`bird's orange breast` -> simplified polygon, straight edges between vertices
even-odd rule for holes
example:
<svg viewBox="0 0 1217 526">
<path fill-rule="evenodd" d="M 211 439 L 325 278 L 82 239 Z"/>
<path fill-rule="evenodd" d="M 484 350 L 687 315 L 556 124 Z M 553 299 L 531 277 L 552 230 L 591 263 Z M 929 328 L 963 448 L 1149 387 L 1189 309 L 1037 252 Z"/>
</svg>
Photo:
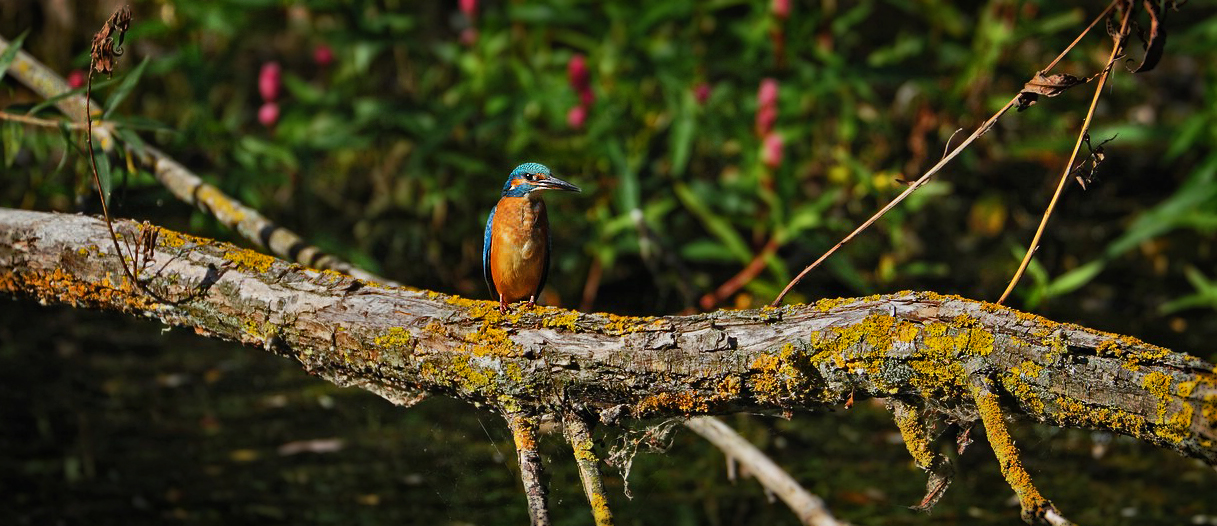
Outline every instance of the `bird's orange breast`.
<svg viewBox="0 0 1217 526">
<path fill-rule="evenodd" d="M 490 255 L 491 276 L 497 291 L 508 303 L 528 299 L 538 293 L 538 288 L 546 271 L 546 252 L 548 248 L 548 227 L 544 202 L 523 197 L 504 197 L 498 203 L 491 228 L 492 241 Z"/>
</svg>

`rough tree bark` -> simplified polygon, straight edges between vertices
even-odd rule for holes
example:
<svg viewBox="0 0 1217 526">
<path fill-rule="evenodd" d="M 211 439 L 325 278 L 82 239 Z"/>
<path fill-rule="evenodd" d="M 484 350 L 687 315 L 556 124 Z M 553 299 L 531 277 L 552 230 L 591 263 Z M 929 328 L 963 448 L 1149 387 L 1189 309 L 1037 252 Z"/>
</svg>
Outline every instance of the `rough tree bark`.
<svg viewBox="0 0 1217 526">
<path fill-rule="evenodd" d="M 1031 522 L 1065 523 L 1053 507 L 1035 492 L 1004 429 L 1003 415 L 1020 414 L 1043 423 L 1121 433 L 1217 466 L 1217 371 L 1211 363 L 1131 338 L 1061 323 L 987 303 L 924 292 L 821 301 L 815 304 L 670 317 L 626 317 L 538 307 L 499 313 L 496 304 L 426 291 L 373 285 L 332 271 L 316 271 L 234 246 L 129 221 L 115 223 L 125 242 L 139 245 L 139 278 L 151 295 L 144 295 L 127 282 L 107 242 L 104 223 L 90 217 L 0 209 L 0 291 L 41 301 L 127 312 L 295 358 L 309 371 L 338 384 L 363 387 L 399 404 L 409 405 L 425 391 L 493 407 L 506 415 L 566 414 L 591 408 L 603 423 L 615 424 L 626 418 L 753 412 L 787 412 L 832 406 L 867 397 L 887 398 L 898 405 L 897 422 L 916 461 L 934 477 L 945 476 L 924 427 L 938 420 L 984 424 L 1005 475 L 1024 504 L 1024 515 Z M 927 503 L 945 484 L 933 477 Z"/>
</svg>

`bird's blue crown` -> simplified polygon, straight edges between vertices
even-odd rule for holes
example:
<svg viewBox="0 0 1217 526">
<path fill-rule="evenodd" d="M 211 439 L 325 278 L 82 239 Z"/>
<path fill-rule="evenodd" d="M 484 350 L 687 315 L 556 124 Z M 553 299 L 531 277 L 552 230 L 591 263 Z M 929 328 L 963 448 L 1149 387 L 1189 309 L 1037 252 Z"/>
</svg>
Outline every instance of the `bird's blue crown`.
<svg viewBox="0 0 1217 526">
<path fill-rule="evenodd" d="M 549 168 L 541 164 L 533 162 L 520 164 L 512 171 L 504 185 L 502 195 L 513 197 L 521 197 L 525 196 L 530 192 L 540 187 L 525 178 L 530 175 L 541 175 L 548 177 L 552 175 Z"/>
</svg>

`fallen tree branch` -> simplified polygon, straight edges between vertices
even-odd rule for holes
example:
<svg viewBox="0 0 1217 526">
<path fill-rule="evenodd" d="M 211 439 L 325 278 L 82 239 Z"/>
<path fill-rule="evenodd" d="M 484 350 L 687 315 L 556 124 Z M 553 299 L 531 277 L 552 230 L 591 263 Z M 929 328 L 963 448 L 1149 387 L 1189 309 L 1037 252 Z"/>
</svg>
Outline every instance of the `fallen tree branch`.
<svg viewBox="0 0 1217 526">
<path fill-rule="evenodd" d="M 822 408 L 869 397 L 896 399 L 927 408 L 923 419 L 944 418 L 962 426 L 981 421 L 993 435 L 993 414 L 978 410 L 976 378 L 984 378 L 983 409 L 1057 425 L 1113 432 L 1137 438 L 1217 467 L 1217 376 L 1213 364 L 1128 337 L 1061 323 L 987 303 L 923 292 L 821 301 L 815 304 L 670 317 L 627 317 L 536 307 L 500 314 L 492 302 L 370 284 L 336 272 L 312 270 L 223 243 L 123 220 L 114 223 L 121 237 L 150 237 L 145 287 L 153 294 L 140 294 L 125 277 L 110 249 L 96 241 L 106 236 L 104 222 L 90 217 L 0 209 L 0 292 L 81 307 L 129 312 L 193 330 L 201 335 L 237 341 L 299 360 L 305 369 L 337 384 L 363 387 L 399 404 L 411 404 L 418 389 L 494 407 L 503 413 L 564 415 L 576 403 L 598 412 L 602 421 L 617 424 L 620 415 L 634 418 L 748 412 L 775 413 Z"/>
</svg>

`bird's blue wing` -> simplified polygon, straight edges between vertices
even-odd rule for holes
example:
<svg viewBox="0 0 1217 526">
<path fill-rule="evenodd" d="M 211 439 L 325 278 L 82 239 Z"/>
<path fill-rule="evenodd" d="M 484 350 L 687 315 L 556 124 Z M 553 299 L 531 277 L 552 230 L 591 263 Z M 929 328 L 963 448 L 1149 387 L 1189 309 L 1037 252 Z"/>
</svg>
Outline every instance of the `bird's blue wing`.
<svg viewBox="0 0 1217 526">
<path fill-rule="evenodd" d="M 493 299 L 497 299 L 497 293 L 493 281 L 490 262 L 492 239 L 492 227 L 497 207 L 497 203 L 489 214 L 484 233 L 483 257 L 482 260 L 483 264 L 484 278 Z"/>
</svg>

